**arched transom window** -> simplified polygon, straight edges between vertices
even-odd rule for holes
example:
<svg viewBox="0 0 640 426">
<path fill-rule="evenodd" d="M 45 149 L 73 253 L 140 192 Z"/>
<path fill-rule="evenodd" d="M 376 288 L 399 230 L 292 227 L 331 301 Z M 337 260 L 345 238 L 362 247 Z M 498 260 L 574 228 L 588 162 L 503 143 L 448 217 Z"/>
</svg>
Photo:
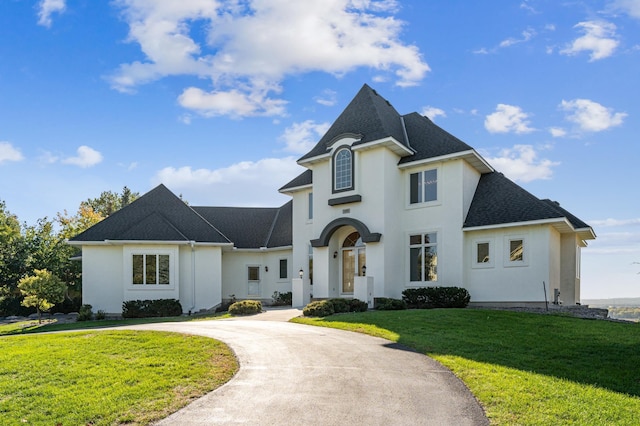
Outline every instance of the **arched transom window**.
<svg viewBox="0 0 640 426">
<path fill-rule="evenodd" d="M 345 147 L 338 150 L 334 158 L 334 190 L 337 191 L 347 190 L 353 188 L 353 164 L 352 153 L 350 149 Z"/>
</svg>

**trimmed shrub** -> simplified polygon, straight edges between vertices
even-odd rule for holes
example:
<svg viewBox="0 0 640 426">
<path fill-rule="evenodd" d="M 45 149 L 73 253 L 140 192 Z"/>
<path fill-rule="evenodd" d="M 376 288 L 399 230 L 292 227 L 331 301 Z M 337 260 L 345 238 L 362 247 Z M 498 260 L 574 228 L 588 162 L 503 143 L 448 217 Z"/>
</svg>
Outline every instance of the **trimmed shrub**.
<svg viewBox="0 0 640 426">
<path fill-rule="evenodd" d="M 358 299 L 352 299 L 350 302 L 350 312 L 366 312 L 368 309 L 368 304 L 365 302 Z"/>
<path fill-rule="evenodd" d="M 272 305 L 275 306 L 288 306 L 292 305 L 292 292 L 287 292 L 281 293 L 277 291 L 276 290 L 273 294 L 272 298 L 273 302 Z"/>
<path fill-rule="evenodd" d="M 244 300 L 233 303 L 228 310 L 229 314 L 234 315 L 250 315 L 262 312 L 262 305 L 260 301 L 252 300 Z"/>
<path fill-rule="evenodd" d="M 98 310 L 95 315 L 95 319 L 98 320 L 104 320 L 106 317 L 106 312 L 103 310 Z"/>
<path fill-rule="evenodd" d="M 467 306 L 470 300 L 470 294 L 466 289 L 458 287 L 424 287 L 420 288 L 407 289 L 402 292 L 404 300 L 409 308 L 427 309 L 432 308 L 463 308 Z"/>
<path fill-rule="evenodd" d="M 350 301 L 349 299 L 337 298 L 332 298 L 327 301 L 333 305 L 333 313 L 345 313 L 350 312 Z"/>
<path fill-rule="evenodd" d="M 303 316 L 325 317 L 334 314 L 334 308 L 332 303 L 328 300 L 321 300 L 319 301 L 315 301 L 310 303 L 303 308 Z"/>
<path fill-rule="evenodd" d="M 179 301 L 175 299 L 159 299 L 155 300 L 132 300 L 123 302 L 122 318 L 137 318 L 160 317 L 179 316 L 183 312 L 182 307 Z"/>
<path fill-rule="evenodd" d="M 76 321 L 88 321 L 93 319 L 92 305 L 88 304 L 85 304 L 80 307 Z"/>
<path fill-rule="evenodd" d="M 374 300 L 375 310 L 403 310 L 407 309 L 407 303 L 403 300 L 399 299 L 387 298 L 375 298 Z"/>
</svg>

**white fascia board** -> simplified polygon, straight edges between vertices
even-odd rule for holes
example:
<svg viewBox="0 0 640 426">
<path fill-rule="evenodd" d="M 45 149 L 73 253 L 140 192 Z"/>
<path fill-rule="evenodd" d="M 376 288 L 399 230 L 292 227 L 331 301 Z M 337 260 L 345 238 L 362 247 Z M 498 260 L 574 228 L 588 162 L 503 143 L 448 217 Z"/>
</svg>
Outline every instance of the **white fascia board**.
<svg viewBox="0 0 640 426">
<path fill-rule="evenodd" d="M 288 188 L 284 190 L 279 190 L 279 192 L 285 194 L 301 191 L 307 189 L 312 189 L 313 185 L 311 184 L 305 184 L 307 185 L 303 185 L 295 187 Z"/>
<path fill-rule="evenodd" d="M 594 231 L 591 227 L 587 227 L 589 228 L 582 228 L 576 229 L 576 231 L 580 236 L 583 240 L 591 239 L 595 240 L 596 239 L 596 235 Z M 585 244 L 586 246 L 586 241 Z"/>
<path fill-rule="evenodd" d="M 249 252 L 253 253 L 258 252 L 262 253 L 267 252 L 271 252 L 287 250 L 292 250 L 294 246 L 290 245 L 289 246 L 273 247 L 268 248 L 264 247 L 258 248 L 238 248 L 234 247 L 233 251 L 236 252 Z"/>
<path fill-rule="evenodd" d="M 146 240 L 106 240 L 102 241 L 67 241 L 68 244 L 76 246 L 95 246 L 118 245 L 183 245 L 206 246 L 233 246 L 233 243 L 222 243 L 202 242 L 179 240 L 181 241 L 168 241 Z"/>
<path fill-rule="evenodd" d="M 394 138 L 390 137 L 369 142 L 353 146 L 352 149 L 353 151 L 370 149 L 374 148 L 378 146 L 384 146 L 388 148 L 393 152 L 403 157 L 415 154 L 415 151 L 405 146 L 398 141 Z"/>
<path fill-rule="evenodd" d="M 477 231 L 498 229 L 503 228 L 508 228 L 524 226 L 547 225 L 560 225 L 559 227 L 563 229 L 569 228 L 573 231 L 576 231 L 569 221 L 563 217 L 561 218 L 556 218 L 546 219 L 531 221 L 515 222 L 499 224 L 471 227 L 463 227 L 463 232 L 468 232 Z"/>
<path fill-rule="evenodd" d="M 412 162 L 405 163 L 398 166 L 400 169 L 404 169 L 422 165 L 459 159 L 464 159 L 472 165 L 477 170 L 481 173 L 489 173 L 495 170 L 473 149 L 471 150 L 458 152 L 441 156 L 428 158 Z"/>
<path fill-rule="evenodd" d="M 311 164 L 319 162 L 330 159 L 331 155 L 331 152 L 327 152 L 327 153 L 313 157 L 305 159 L 306 160 L 299 160 L 298 159 L 297 164 L 303 166 L 306 164 Z"/>
</svg>

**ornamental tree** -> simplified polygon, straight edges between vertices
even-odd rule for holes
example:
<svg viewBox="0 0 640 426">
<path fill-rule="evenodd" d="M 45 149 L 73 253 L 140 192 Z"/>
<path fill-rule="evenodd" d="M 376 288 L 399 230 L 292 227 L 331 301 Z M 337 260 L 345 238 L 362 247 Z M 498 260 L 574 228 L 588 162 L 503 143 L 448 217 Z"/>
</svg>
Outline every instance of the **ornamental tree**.
<svg viewBox="0 0 640 426">
<path fill-rule="evenodd" d="M 26 307 L 35 307 L 37 311 L 39 324 L 41 322 L 41 311 L 47 311 L 56 304 L 64 300 L 66 289 L 66 284 L 53 274 L 45 269 L 35 269 L 33 275 L 22 278 L 18 283 L 18 287 L 24 298 L 21 304 Z"/>
</svg>

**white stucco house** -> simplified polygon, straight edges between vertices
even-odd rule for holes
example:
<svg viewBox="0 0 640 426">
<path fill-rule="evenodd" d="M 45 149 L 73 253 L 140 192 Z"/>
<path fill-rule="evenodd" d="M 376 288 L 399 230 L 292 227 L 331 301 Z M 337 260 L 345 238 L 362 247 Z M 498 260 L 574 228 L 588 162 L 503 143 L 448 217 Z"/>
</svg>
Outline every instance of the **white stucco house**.
<svg viewBox="0 0 640 426">
<path fill-rule="evenodd" d="M 400 298 L 404 288 L 431 286 L 460 286 L 470 291 L 472 303 L 488 305 L 538 305 L 557 297 L 565 304 L 580 303 L 580 250 L 596 235 L 591 227 L 553 201 L 537 198 L 498 172 L 471 147 L 417 113 L 402 115 L 370 87 L 365 84 L 313 149 L 297 161 L 306 170 L 279 190 L 293 199 L 279 208 L 196 207 L 185 204 L 162 184 L 68 242 L 82 247 L 83 281 L 83 302 L 110 313 L 119 313 L 125 300 L 172 298 L 179 299 L 185 312 L 214 308 L 228 298 L 271 300 L 274 291 L 294 291 L 294 300 L 305 302 L 321 298 L 370 296 Z"/>
</svg>

